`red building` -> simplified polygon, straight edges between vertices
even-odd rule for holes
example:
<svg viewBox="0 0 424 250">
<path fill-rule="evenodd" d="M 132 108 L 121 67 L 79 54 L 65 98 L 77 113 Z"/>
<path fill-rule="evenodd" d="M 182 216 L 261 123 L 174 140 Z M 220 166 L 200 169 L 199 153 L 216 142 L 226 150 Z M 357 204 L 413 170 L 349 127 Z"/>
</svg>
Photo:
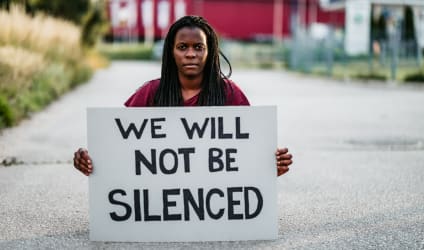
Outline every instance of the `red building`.
<svg viewBox="0 0 424 250">
<path fill-rule="evenodd" d="M 307 26 L 311 23 L 316 22 L 330 24 L 339 27 L 344 27 L 344 10 L 326 11 L 319 6 L 319 0 L 108 0 L 108 12 L 112 24 L 110 34 L 116 37 L 126 37 L 142 39 L 149 33 L 156 39 L 160 39 L 167 31 L 171 23 L 180 17 L 186 15 L 201 15 L 216 29 L 220 36 L 231 39 L 245 40 L 262 39 L 268 39 L 274 36 L 281 37 L 287 37 L 291 35 L 292 27 L 296 22 L 300 25 Z M 147 27 L 151 27 L 150 32 Z"/>
</svg>

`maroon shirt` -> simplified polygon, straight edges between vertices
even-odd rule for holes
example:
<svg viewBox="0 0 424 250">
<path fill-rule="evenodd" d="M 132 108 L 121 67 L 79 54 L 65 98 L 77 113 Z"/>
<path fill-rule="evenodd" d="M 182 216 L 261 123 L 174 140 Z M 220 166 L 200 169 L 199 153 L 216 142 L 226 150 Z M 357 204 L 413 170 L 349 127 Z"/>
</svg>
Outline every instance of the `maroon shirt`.
<svg viewBox="0 0 424 250">
<path fill-rule="evenodd" d="M 153 99 L 158 88 L 160 83 L 160 79 L 156 79 L 150 81 L 146 83 L 141 87 L 123 104 L 127 107 L 146 107 L 153 106 Z M 237 85 L 229 79 L 224 79 L 226 86 L 226 90 L 233 90 L 231 91 L 227 91 L 226 96 L 226 106 L 242 106 L 244 105 L 249 106 L 250 104 L 247 98 Z M 184 102 L 184 106 L 197 106 L 198 94 L 189 99 Z"/>
</svg>

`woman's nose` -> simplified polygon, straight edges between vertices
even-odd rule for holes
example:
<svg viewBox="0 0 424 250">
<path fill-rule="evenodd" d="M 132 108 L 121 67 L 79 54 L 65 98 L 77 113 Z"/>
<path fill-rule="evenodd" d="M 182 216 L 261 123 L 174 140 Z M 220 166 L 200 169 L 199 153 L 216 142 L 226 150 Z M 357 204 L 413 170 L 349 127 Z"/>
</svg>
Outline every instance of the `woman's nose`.
<svg viewBox="0 0 424 250">
<path fill-rule="evenodd" d="M 188 48 L 186 53 L 186 57 L 191 57 L 189 58 L 194 57 L 196 56 L 195 50 L 192 48 Z"/>
</svg>

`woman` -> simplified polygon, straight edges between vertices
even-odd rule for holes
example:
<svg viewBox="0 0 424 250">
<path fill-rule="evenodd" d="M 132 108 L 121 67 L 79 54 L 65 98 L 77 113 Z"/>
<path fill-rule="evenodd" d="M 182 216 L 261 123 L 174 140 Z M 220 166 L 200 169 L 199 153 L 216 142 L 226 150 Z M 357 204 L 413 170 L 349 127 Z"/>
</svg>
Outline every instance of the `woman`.
<svg viewBox="0 0 424 250">
<path fill-rule="evenodd" d="M 250 105 L 248 100 L 238 86 L 224 75 L 221 70 L 219 56 L 221 54 L 230 67 L 231 75 L 231 66 L 226 57 L 219 51 L 217 34 L 203 17 L 193 16 L 185 16 L 174 23 L 170 28 L 165 40 L 163 53 L 161 78 L 147 82 L 125 102 L 125 106 L 130 107 L 169 106 L 214 106 L 231 105 L 235 106 Z M 86 149 L 79 149 L 74 155 L 74 167 L 86 175 L 90 175 L 93 169 L 90 157 Z M 288 149 L 277 149 L 276 154 L 277 175 L 279 176 L 287 172 L 292 162 L 292 155 L 288 153 Z"/>
</svg>

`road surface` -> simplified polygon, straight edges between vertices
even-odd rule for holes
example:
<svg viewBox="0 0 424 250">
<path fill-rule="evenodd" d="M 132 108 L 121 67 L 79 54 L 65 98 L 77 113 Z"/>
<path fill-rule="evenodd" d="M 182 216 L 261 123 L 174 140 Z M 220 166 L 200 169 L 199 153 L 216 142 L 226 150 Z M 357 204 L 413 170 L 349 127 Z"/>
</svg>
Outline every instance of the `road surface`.
<svg viewBox="0 0 424 250">
<path fill-rule="evenodd" d="M 4 130 L 0 136 L 0 160 L 13 161 L 18 163 L 8 167 L 0 165 L 0 249 L 175 249 L 345 249 L 424 249 L 424 88 L 417 86 L 409 87 L 384 84 L 347 83 L 328 79 L 307 77 L 282 71 L 235 69 L 232 79 L 239 84 L 253 105 L 278 105 L 279 145 L 289 147 L 295 162 L 287 175 L 278 178 L 279 234 L 278 240 L 270 241 L 180 243 L 116 243 L 90 242 L 88 238 L 88 179 L 73 169 L 71 162 L 73 150 L 86 145 L 86 107 L 103 106 L 122 106 L 127 97 L 145 81 L 158 77 L 160 73 L 160 65 L 156 63 L 138 62 L 113 62 L 109 68 L 96 73 L 91 81 L 79 87 L 48 107 L 45 111 L 36 114 L 15 128 Z"/>
</svg>

